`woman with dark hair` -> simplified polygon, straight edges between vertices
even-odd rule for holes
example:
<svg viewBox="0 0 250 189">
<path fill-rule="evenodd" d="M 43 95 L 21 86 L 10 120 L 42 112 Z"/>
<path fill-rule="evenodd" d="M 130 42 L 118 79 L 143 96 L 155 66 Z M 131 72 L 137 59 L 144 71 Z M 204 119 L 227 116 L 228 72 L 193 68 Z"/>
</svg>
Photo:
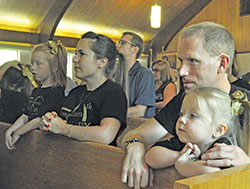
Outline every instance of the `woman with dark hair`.
<svg viewBox="0 0 250 189">
<path fill-rule="evenodd" d="M 30 82 L 26 77 L 22 75 L 22 71 L 14 67 L 9 67 L 5 72 L 0 82 L 0 121 L 6 122 L 9 123 L 14 123 L 14 122 L 18 117 L 22 115 L 24 108 L 28 101 L 30 95 L 33 88 Z"/>
<path fill-rule="evenodd" d="M 82 141 L 89 141 L 98 142 L 106 144 L 116 145 L 116 139 L 126 126 L 127 102 L 125 92 L 127 88 L 126 85 L 126 69 L 123 56 L 117 52 L 114 42 L 107 36 L 91 32 L 87 32 L 82 36 L 77 45 L 75 55 L 73 61 L 75 64 L 75 75 L 78 79 L 86 81 L 86 85 L 79 86 L 72 90 L 66 99 L 59 116 L 53 112 L 48 112 L 43 118 L 44 130 L 48 130 L 54 133 L 60 134 Z"/>
<path fill-rule="evenodd" d="M 156 105 L 155 103 L 156 112 L 158 112 L 175 96 L 177 90 L 175 85 L 173 81 L 172 83 L 170 68 L 170 67 L 168 62 L 164 60 L 157 60 L 152 63 L 152 71 L 154 75 L 155 79 L 155 84 L 156 94 L 155 98 Z"/>
</svg>

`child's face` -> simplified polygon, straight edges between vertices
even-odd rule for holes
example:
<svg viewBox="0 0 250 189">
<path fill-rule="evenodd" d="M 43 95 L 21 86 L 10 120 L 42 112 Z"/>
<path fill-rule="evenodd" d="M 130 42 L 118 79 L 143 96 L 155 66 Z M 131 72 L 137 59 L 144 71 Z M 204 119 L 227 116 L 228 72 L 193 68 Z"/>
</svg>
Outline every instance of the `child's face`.
<svg viewBox="0 0 250 189">
<path fill-rule="evenodd" d="M 31 70 L 31 71 L 33 75 L 35 80 L 43 83 L 42 84 L 42 85 L 46 83 L 47 84 L 49 84 L 52 80 L 52 74 L 51 70 L 47 57 L 47 53 L 46 53 L 42 51 L 34 51 L 32 54 L 32 58 L 31 63 L 32 61 Z"/>
<path fill-rule="evenodd" d="M 209 112 L 208 111 L 206 115 L 202 115 L 197 102 L 196 96 L 187 94 L 184 98 L 181 109 L 179 118 L 176 125 L 176 132 L 180 141 L 184 143 L 190 142 L 194 144 L 196 144 L 200 147 L 204 144 L 210 142 L 213 137 L 213 126 L 211 125 L 211 121 L 209 121 L 212 117 L 211 113 Z"/>
</svg>

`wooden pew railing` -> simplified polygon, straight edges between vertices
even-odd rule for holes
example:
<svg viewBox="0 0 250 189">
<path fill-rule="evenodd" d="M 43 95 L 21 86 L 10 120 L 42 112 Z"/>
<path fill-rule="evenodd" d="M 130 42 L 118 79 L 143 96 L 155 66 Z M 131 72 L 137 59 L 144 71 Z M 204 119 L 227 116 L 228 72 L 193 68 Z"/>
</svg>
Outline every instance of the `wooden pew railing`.
<svg viewBox="0 0 250 189">
<path fill-rule="evenodd" d="M 37 188 L 35 189 L 44 188 L 92 188 L 129 188 L 120 181 L 120 177 L 122 164 L 125 154 L 120 148 L 89 142 L 81 142 L 67 138 L 63 136 L 51 134 L 46 134 L 37 130 L 31 132 L 23 136 L 16 144 L 16 149 L 11 151 L 6 148 L 4 142 L 4 136 L 5 132 L 8 127 L 6 124 L 0 123 L 0 188 Z M 174 167 L 154 171 L 154 188 L 176 188 L 180 189 L 187 188 L 209 188 L 207 186 L 214 188 L 245 188 L 250 185 L 250 165 L 246 165 L 228 169 L 215 173 L 180 180 L 182 177 L 176 171 Z"/>
</svg>

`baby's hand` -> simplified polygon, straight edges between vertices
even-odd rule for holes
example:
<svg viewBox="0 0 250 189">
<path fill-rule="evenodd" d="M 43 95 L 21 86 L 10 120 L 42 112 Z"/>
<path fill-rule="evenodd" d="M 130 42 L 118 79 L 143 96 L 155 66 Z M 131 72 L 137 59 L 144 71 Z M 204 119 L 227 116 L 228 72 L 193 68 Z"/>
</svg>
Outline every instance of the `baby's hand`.
<svg viewBox="0 0 250 189">
<path fill-rule="evenodd" d="M 195 144 L 194 143 L 192 152 L 196 157 L 197 158 L 201 155 L 201 151 L 197 145 Z"/>
<path fill-rule="evenodd" d="M 195 144 L 187 143 L 181 151 L 180 154 L 181 154 L 177 160 L 177 161 L 181 162 L 179 161 L 183 162 L 192 161 L 196 159 L 200 156 L 200 151 L 199 147 Z"/>
</svg>

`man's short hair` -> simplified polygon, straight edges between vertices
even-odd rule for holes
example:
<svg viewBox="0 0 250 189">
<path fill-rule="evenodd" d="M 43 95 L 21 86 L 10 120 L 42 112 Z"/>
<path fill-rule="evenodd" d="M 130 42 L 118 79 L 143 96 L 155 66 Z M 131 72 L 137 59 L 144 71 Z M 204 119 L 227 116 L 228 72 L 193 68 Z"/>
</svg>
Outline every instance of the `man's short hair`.
<svg viewBox="0 0 250 189">
<path fill-rule="evenodd" d="M 181 36 L 181 39 L 191 37 L 196 34 L 200 35 L 201 39 L 203 39 L 203 47 L 210 55 L 211 56 L 218 56 L 222 53 L 226 54 L 230 57 L 230 61 L 226 71 L 228 72 L 231 68 L 234 56 L 235 46 L 234 40 L 232 36 L 227 29 L 223 26 L 219 24 L 212 22 L 200 22 L 202 23 L 195 24 L 183 29 Z"/>
<path fill-rule="evenodd" d="M 123 36 L 128 35 L 130 35 L 132 37 L 131 42 L 133 44 L 139 48 L 139 50 L 136 55 L 136 59 L 138 59 L 141 55 L 144 49 L 144 43 L 141 37 L 138 35 L 132 32 L 125 32 L 124 31 Z"/>
</svg>

